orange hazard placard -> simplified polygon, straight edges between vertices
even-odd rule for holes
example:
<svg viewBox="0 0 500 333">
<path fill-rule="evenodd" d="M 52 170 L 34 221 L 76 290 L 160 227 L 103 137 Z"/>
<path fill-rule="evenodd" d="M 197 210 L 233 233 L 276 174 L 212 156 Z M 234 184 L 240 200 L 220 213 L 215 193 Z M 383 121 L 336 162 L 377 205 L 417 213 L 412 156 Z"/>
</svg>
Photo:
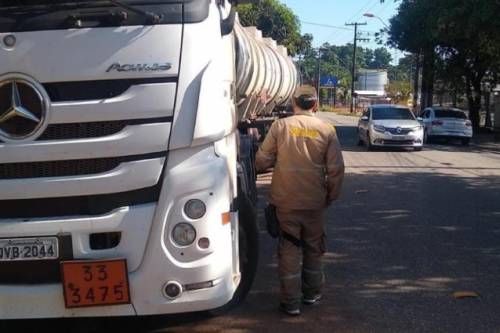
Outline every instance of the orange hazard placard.
<svg viewBox="0 0 500 333">
<path fill-rule="evenodd" d="M 70 308 L 96 306 L 126 304 L 130 303 L 130 297 L 126 259 L 114 259 L 112 260 L 82 261 L 67 261 L 61 263 L 61 271 L 63 284 L 65 304 L 66 308 Z"/>
</svg>

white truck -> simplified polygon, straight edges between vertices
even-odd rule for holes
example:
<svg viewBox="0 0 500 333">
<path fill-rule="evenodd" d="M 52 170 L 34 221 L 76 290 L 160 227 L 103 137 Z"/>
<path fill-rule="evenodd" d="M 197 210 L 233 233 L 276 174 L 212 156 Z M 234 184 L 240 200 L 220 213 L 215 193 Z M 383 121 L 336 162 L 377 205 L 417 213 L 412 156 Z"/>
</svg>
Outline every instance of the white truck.
<svg viewBox="0 0 500 333">
<path fill-rule="evenodd" d="M 237 303 L 249 291 L 256 270 L 258 251 L 258 232 L 254 207 L 256 194 L 253 154 L 254 144 L 245 130 L 287 103 L 297 83 L 297 72 L 285 49 L 266 39 L 254 28 L 243 28 L 238 22 L 233 0 L 134 0 L 112 1 L 38 0 L 0 0 L 0 319 L 148 315 L 217 309 Z"/>
</svg>

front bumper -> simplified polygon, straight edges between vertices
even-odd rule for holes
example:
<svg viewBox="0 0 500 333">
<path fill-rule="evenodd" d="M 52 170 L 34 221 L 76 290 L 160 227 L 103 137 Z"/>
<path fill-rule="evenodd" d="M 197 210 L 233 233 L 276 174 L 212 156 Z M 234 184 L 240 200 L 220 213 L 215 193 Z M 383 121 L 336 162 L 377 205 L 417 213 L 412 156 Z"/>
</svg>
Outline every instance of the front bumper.
<svg viewBox="0 0 500 333">
<path fill-rule="evenodd" d="M 219 307 L 230 301 L 234 292 L 234 284 L 228 273 L 223 279 L 218 279 L 212 288 L 184 292 L 177 300 L 169 300 L 163 297 L 157 297 L 162 295 L 162 283 L 171 276 L 169 270 L 165 267 L 160 278 L 154 279 L 149 272 L 129 274 L 129 280 L 132 298 L 132 304 L 71 309 L 65 309 L 61 284 L 54 284 L 27 286 L 0 286 L 0 319 L 23 319 L 75 317 L 99 317 L 167 314 L 200 311 Z M 203 271 L 206 275 L 210 270 L 207 266 L 204 270 L 199 268 L 197 274 Z M 142 280 L 147 280 L 149 284 L 145 284 Z"/>
<path fill-rule="evenodd" d="M 417 131 L 411 132 L 405 135 L 396 135 L 386 132 L 383 133 L 375 131 L 372 131 L 371 136 L 371 144 L 375 146 L 400 147 L 423 147 L 423 131 Z"/>
<path fill-rule="evenodd" d="M 457 130 L 445 129 L 434 127 L 433 127 L 428 130 L 428 136 L 437 137 L 458 138 L 472 138 L 473 134 L 473 133 L 472 129 L 468 130 L 460 130 L 462 129 Z"/>
<path fill-rule="evenodd" d="M 81 216 L 54 218 L 50 217 L 30 220 L 18 219 L 0 219 L 0 236 L 8 238 L 64 234 L 71 235 L 74 259 L 81 260 L 127 258 L 131 304 L 71 309 L 65 309 L 62 282 L 29 285 L 13 282 L 0 283 L 0 319 L 124 316 L 166 314 L 207 310 L 219 307 L 231 300 L 239 283 L 239 272 L 235 266 L 237 230 L 237 213 L 231 213 L 231 223 L 223 223 L 221 215 L 230 211 L 234 195 L 232 189 L 226 159 L 216 155 L 212 145 L 170 152 L 159 202 L 137 206 L 123 207 L 102 216 Z M 192 246 L 178 247 L 171 240 L 171 229 L 178 223 L 187 221 L 196 228 L 197 237 Z M 92 250 L 89 246 L 89 233 L 121 232 L 122 238 L 118 246 L 107 250 Z M 183 286 L 211 282 L 212 288 L 184 290 L 178 298 L 172 300 L 164 296 L 164 287 L 168 281 L 175 281 Z M 207 211 L 204 217 L 195 221 L 188 220 L 183 211 L 184 203 L 193 198 L 201 199 L 206 203 Z M 198 248 L 198 239 L 203 237 L 210 238 L 210 247 L 206 249 Z M 28 270 L 21 274 L 31 274 Z"/>
</svg>

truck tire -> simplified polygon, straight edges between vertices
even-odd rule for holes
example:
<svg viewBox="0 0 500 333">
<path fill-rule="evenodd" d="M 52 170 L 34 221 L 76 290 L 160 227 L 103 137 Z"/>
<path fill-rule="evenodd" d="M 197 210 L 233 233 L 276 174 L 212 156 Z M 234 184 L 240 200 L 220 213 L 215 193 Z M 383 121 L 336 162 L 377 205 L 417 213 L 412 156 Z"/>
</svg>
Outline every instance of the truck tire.
<svg viewBox="0 0 500 333">
<path fill-rule="evenodd" d="M 218 316 L 223 314 L 239 305 L 243 302 L 251 288 L 256 275 L 259 253 L 259 233 L 257 221 L 257 212 L 255 207 L 251 200 L 244 194 L 240 194 L 239 199 L 239 240 L 240 258 L 241 281 L 231 301 L 219 308 L 209 311 L 210 316 Z"/>
</svg>

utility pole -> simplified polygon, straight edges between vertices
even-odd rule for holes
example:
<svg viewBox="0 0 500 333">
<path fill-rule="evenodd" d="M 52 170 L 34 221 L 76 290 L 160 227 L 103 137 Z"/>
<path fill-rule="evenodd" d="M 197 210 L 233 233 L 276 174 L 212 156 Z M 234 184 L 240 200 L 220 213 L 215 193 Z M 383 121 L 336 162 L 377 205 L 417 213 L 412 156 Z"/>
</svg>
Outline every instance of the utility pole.
<svg viewBox="0 0 500 333">
<path fill-rule="evenodd" d="M 347 23 L 344 25 L 349 26 L 354 26 L 354 43 L 353 52 L 352 69 L 351 73 L 352 77 L 351 90 L 351 101 L 350 112 L 353 113 L 354 111 L 354 97 L 356 66 L 356 57 L 357 41 L 366 40 L 368 39 L 366 39 L 358 38 L 358 32 L 357 30 L 358 26 L 363 25 L 367 25 L 367 23 L 366 22 L 362 23 L 355 22 L 353 23 Z"/>
<path fill-rule="evenodd" d="M 317 95 L 319 106 L 320 102 L 320 94 L 321 76 L 321 48 L 322 47 L 318 48 L 318 52 L 317 69 Z"/>
</svg>

